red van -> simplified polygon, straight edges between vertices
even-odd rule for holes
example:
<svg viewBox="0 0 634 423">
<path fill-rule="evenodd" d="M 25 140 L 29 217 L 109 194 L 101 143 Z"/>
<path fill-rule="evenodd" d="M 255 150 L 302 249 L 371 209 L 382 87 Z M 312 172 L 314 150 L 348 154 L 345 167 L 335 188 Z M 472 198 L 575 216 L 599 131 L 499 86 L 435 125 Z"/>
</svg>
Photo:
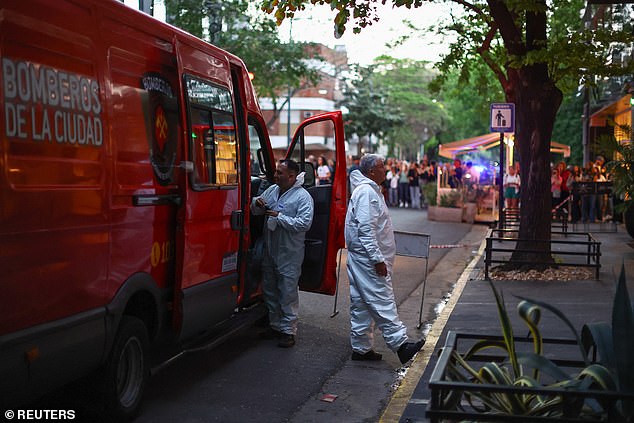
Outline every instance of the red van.
<svg viewBox="0 0 634 423">
<path fill-rule="evenodd" d="M 93 372 L 101 375 L 106 404 L 113 415 L 125 417 L 136 413 L 148 375 L 148 351 L 167 344 L 183 349 L 191 342 L 216 343 L 237 326 L 262 315 L 260 282 L 250 267 L 249 254 L 261 232 L 262 220 L 249 214 L 249 201 L 271 183 L 275 165 L 267 130 L 244 64 L 238 57 L 112 0 L 5 0 L 0 7 L 1 110 L 0 141 L 0 404 L 13 407 Z M 298 160 L 307 173 L 306 187 L 315 200 L 315 217 L 307 242 L 301 289 L 334 295 L 336 287 L 336 253 L 344 246 L 343 230 L 346 202 L 344 134 L 340 111 L 308 118 L 297 130 L 287 156 Z M 304 133 L 325 126 L 335 139 L 337 168 L 333 185 L 315 186 L 312 167 L 305 159 Z"/>
</svg>

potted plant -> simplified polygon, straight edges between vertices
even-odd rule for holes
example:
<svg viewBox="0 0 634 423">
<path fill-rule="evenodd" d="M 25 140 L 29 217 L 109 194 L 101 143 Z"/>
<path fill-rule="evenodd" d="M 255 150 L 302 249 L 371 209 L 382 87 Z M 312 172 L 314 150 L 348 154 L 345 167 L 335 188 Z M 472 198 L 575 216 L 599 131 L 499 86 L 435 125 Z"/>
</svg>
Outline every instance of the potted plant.
<svg viewBox="0 0 634 423">
<path fill-rule="evenodd" d="M 607 173 L 609 174 L 613 184 L 614 195 L 621 197 L 624 201 L 616 207 L 616 212 L 623 212 L 623 219 L 626 229 L 630 236 L 634 237 L 634 196 L 634 145 L 632 139 L 632 128 L 628 125 L 620 125 L 614 124 L 615 132 L 620 134 L 630 141 L 619 142 L 614 135 L 602 137 L 599 141 L 601 147 L 612 159 L 605 164 Z"/>
<path fill-rule="evenodd" d="M 630 423 L 634 421 L 634 315 L 626 284 L 623 268 L 617 282 L 612 314 L 612 324 L 602 323 L 584 325 L 580 335 L 569 320 L 555 307 L 543 302 L 522 298 L 517 311 L 528 327 L 529 335 L 525 338 L 515 337 L 502 296 L 490 282 L 496 300 L 502 335 L 497 337 L 468 334 L 460 336 L 470 341 L 470 348 L 464 353 L 457 346 L 458 335 L 450 333 L 430 380 L 432 397 L 426 413 L 433 422 L 440 418 L 452 421 L 541 421 L 574 422 L 584 421 Z M 542 309 L 550 310 L 571 329 L 574 338 L 569 340 L 544 339 L 538 327 Z M 563 345 L 571 346 L 578 356 L 576 360 L 554 358 L 552 352 L 546 352 L 546 346 L 560 352 Z M 500 354 L 492 356 L 486 353 L 493 350 Z"/>
<path fill-rule="evenodd" d="M 428 219 L 431 220 L 441 221 L 460 222 L 462 221 L 463 213 L 462 194 L 460 190 L 456 189 L 447 189 L 446 192 L 440 194 L 437 198 L 437 205 L 432 206 L 431 203 L 428 209 Z"/>
</svg>

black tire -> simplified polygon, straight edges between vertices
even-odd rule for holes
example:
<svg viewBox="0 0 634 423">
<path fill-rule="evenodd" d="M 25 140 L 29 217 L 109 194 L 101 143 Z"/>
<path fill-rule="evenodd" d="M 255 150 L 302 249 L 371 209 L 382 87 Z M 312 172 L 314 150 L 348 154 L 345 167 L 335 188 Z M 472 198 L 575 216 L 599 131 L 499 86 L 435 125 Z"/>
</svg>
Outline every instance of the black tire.
<svg viewBox="0 0 634 423">
<path fill-rule="evenodd" d="M 142 398 L 149 375 L 149 367 L 147 361 L 147 352 L 149 344 L 149 340 L 146 327 L 139 318 L 128 316 L 123 316 L 116 338 L 103 374 L 103 391 L 107 416 L 113 421 L 126 421 L 135 417 L 139 412 Z"/>
</svg>

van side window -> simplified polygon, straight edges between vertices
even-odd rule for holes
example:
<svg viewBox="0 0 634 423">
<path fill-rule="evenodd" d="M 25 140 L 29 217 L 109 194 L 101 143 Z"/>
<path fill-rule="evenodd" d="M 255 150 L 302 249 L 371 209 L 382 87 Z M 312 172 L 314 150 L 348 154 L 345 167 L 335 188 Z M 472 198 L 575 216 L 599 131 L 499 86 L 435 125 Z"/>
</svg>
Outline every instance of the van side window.
<svg viewBox="0 0 634 423">
<path fill-rule="evenodd" d="M 266 168 L 267 164 L 265 162 L 263 152 L 262 153 L 263 136 L 261 136 L 261 129 L 259 125 L 256 121 L 249 119 L 248 129 L 249 133 L 250 149 L 251 172 L 251 176 L 264 176 L 266 172 Z"/>
<path fill-rule="evenodd" d="M 186 80 L 188 109 L 189 113 L 190 147 L 191 159 L 194 163 L 193 184 L 194 189 L 205 189 L 210 187 L 238 185 L 238 170 L 236 132 L 230 90 L 187 75 Z"/>
</svg>

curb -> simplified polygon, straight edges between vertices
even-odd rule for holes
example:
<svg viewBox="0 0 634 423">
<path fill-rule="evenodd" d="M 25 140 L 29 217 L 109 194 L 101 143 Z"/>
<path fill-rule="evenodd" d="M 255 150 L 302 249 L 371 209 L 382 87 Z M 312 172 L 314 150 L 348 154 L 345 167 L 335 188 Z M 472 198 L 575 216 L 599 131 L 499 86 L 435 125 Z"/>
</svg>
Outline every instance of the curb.
<svg viewBox="0 0 634 423">
<path fill-rule="evenodd" d="M 430 360 L 447 322 L 457 303 L 466 284 L 481 258 L 484 252 L 486 242 L 482 241 L 476 254 L 462 273 L 455 285 L 449 300 L 433 324 L 427 336 L 425 344 L 421 350 L 415 357 L 411 365 L 408 369 L 403 379 L 391 398 L 379 421 L 381 423 L 398 423 L 413 394 Z"/>
</svg>

